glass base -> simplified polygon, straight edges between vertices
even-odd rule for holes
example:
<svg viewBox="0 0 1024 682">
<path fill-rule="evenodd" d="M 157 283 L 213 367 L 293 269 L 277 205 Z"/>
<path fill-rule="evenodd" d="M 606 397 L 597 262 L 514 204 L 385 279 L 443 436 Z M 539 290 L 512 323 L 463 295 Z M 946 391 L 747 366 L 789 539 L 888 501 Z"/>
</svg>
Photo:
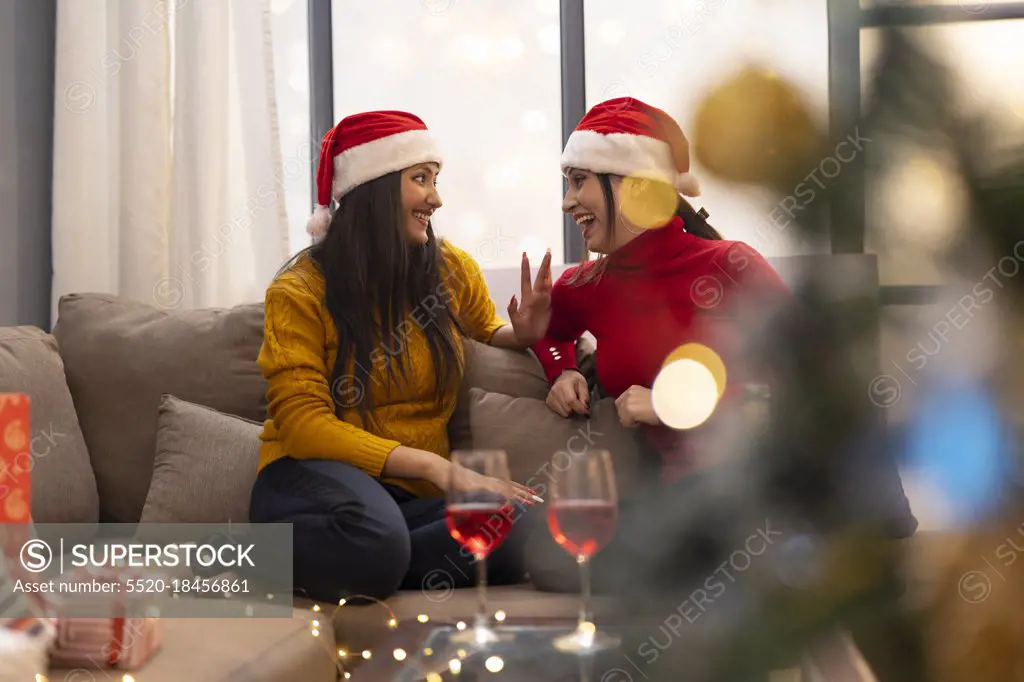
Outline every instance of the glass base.
<svg viewBox="0 0 1024 682">
<path fill-rule="evenodd" d="M 617 648 L 621 643 L 620 637 L 597 631 L 592 623 L 582 623 L 576 630 L 569 634 L 558 637 L 551 642 L 555 649 L 564 653 L 584 655 Z"/>
</svg>

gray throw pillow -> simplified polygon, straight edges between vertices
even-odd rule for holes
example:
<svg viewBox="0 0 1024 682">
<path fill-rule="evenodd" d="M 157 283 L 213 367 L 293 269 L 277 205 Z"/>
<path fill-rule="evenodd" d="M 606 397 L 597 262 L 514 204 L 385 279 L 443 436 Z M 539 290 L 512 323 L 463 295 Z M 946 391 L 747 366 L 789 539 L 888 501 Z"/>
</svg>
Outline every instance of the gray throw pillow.
<svg viewBox="0 0 1024 682">
<path fill-rule="evenodd" d="M 150 486 L 157 426 L 157 409 L 163 394 L 173 394 L 181 399 L 255 421 L 266 418 L 266 383 L 257 364 L 264 328 L 263 304 L 240 305 L 229 309 L 169 310 L 105 294 L 70 294 L 60 299 L 58 321 L 54 330 L 83 434 L 91 456 L 99 495 L 101 521 L 137 523 Z"/>
<path fill-rule="evenodd" d="M 165 395 L 161 400 L 157 421 L 156 449 L 151 483 L 141 516 L 141 523 L 248 523 L 250 494 L 256 476 L 259 455 L 261 424 Z"/>
</svg>

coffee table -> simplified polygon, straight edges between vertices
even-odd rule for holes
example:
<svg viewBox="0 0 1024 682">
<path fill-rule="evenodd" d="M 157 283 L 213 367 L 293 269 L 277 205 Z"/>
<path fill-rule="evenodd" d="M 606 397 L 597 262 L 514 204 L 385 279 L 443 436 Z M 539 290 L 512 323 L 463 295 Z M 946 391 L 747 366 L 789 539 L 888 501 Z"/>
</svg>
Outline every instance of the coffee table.
<svg viewBox="0 0 1024 682">
<path fill-rule="evenodd" d="M 556 650 L 551 644 L 555 637 L 575 631 L 576 621 L 537 618 L 509 619 L 503 623 L 490 623 L 501 635 L 501 641 L 480 652 L 468 645 L 450 641 L 462 633 L 452 624 L 426 623 L 404 623 L 390 633 L 388 639 L 375 647 L 371 660 L 358 661 L 358 667 L 352 670 L 352 680 L 390 680 L 394 682 L 472 682 L 476 680 L 499 682 L 522 680 L 532 682 L 575 682 L 581 680 L 593 682 L 640 682 L 645 679 L 643 660 L 625 653 L 628 645 L 582 658 Z M 602 631 L 620 636 L 624 642 L 628 641 L 627 629 L 598 625 Z"/>
</svg>

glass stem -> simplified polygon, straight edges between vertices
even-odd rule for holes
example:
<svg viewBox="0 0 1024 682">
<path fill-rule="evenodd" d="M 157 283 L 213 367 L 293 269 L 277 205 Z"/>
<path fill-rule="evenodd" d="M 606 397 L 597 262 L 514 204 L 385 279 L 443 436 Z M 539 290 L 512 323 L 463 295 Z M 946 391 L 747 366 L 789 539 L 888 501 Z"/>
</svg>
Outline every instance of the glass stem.
<svg viewBox="0 0 1024 682">
<path fill-rule="evenodd" d="M 487 583 L 486 562 L 486 555 L 480 555 L 476 557 L 477 573 L 478 609 L 476 627 L 481 628 L 486 627 L 487 621 L 487 608 L 486 587 Z"/>
<path fill-rule="evenodd" d="M 578 556 L 577 561 L 580 567 L 581 587 L 581 604 L 579 616 L 579 624 L 582 630 L 582 624 L 590 621 L 590 601 L 591 593 L 589 564 L 586 556 Z"/>
</svg>

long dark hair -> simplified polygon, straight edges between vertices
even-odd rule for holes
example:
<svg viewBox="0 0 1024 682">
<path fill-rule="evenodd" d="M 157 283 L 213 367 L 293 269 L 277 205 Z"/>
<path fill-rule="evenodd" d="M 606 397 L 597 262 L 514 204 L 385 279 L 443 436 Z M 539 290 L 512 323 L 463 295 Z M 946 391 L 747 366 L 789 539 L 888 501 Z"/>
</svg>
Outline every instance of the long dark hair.
<svg viewBox="0 0 1024 682">
<path fill-rule="evenodd" d="M 420 325 L 428 343 L 436 384 L 436 400 L 440 403 L 445 388 L 457 381 L 462 369 L 456 334 L 462 331 L 449 307 L 443 285 L 441 248 L 429 223 L 427 244 L 410 246 L 406 234 L 401 202 L 402 172 L 395 172 L 353 188 L 338 204 L 324 239 L 296 255 L 282 269 L 282 273 L 307 256 L 317 266 L 325 282 L 324 304 L 335 325 L 339 351 L 330 376 L 336 415 L 356 406 L 364 425 L 374 420 L 371 378 L 375 363 L 385 362 L 389 387 L 399 379 L 407 383 L 408 336 L 400 331 L 410 327 L 409 318 Z M 349 374 L 349 363 L 355 358 L 354 372 Z M 422 315 L 416 317 L 414 311 L 422 305 Z"/>
<path fill-rule="evenodd" d="M 708 213 L 702 209 L 698 211 L 681 195 L 674 215 L 683 220 L 685 231 L 703 239 L 716 240 L 723 239 L 722 235 L 707 222 Z M 613 240 L 616 221 L 616 208 L 610 173 L 595 173 L 601 186 L 607 209 L 606 223 L 609 227 L 608 238 Z M 601 277 L 607 267 L 607 261 L 601 256 L 593 266 L 586 268 L 577 268 L 569 280 L 569 284 L 580 285 L 585 284 Z M 590 258 L 590 253 L 584 242 L 581 258 L 581 262 L 587 262 Z"/>
</svg>

